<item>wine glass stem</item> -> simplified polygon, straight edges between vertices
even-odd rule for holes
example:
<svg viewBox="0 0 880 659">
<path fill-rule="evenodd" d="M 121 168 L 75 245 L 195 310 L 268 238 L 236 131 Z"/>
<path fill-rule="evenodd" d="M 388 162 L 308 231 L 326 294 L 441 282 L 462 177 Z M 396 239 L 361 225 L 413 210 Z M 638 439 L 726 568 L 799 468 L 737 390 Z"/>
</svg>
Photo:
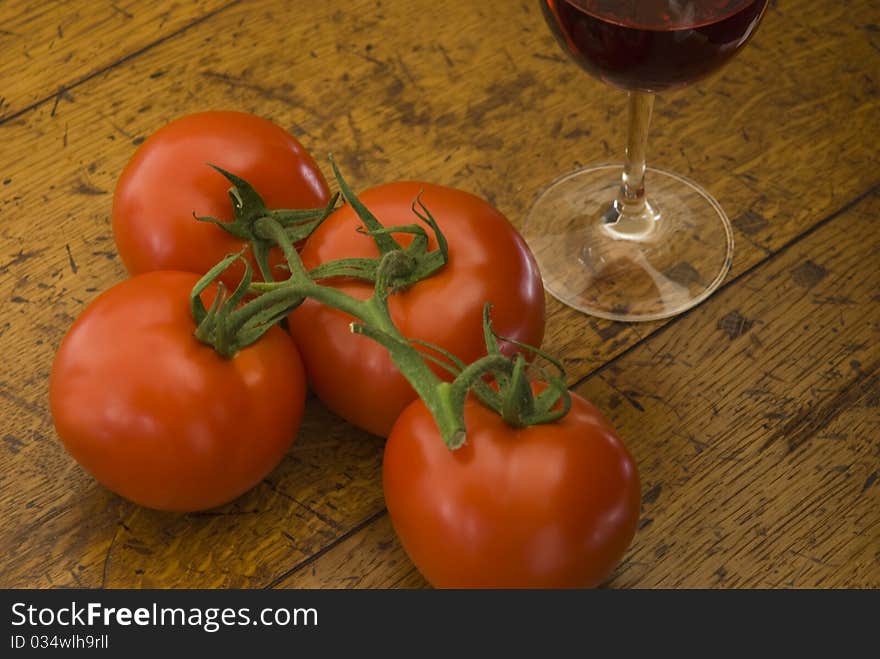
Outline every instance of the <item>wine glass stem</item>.
<svg viewBox="0 0 880 659">
<path fill-rule="evenodd" d="M 646 167 L 646 155 L 648 134 L 654 101 L 654 94 L 642 92 L 629 92 L 628 127 L 625 161 L 620 196 L 620 201 L 635 210 L 637 206 L 643 205 L 645 198 L 644 182 Z"/>
<path fill-rule="evenodd" d="M 647 201 L 645 189 L 646 155 L 648 134 L 654 101 L 653 93 L 637 92 L 629 92 L 628 124 L 625 160 L 620 188 L 613 206 L 606 215 L 605 221 L 608 229 L 618 237 L 638 240 L 643 238 L 654 229 L 654 223 L 659 217 L 656 211 Z"/>
</svg>

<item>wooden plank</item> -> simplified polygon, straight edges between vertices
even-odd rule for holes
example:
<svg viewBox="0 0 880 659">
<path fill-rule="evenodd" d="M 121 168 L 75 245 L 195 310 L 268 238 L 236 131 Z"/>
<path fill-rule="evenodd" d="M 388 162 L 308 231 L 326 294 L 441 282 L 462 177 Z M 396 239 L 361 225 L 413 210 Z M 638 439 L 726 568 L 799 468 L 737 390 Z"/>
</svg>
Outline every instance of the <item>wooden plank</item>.
<svg viewBox="0 0 880 659">
<path fill-rule="evenodd" d="M 14 407 L 13 432 L 5 435 L 4 447 L 15 459 L 5 459 L 2 477 L 4 530 L 0 543 L 5 556 L 15 556 L 15 561 L 5 564 L 0 579 L 4 587 L 108 586 L 153 587 L 163 586 L 238 587 L 266 585 L 282 568 L 302 561 L 381 506 L 381 493 L 374 484 L 382 449 L 380 439 L 353 430 L 332 417 L 318 402 L 310 401 L 300 436 L 283 462 L 261 485 L 228 506 L 202 513 L 179 515 L 146 510 L 125 501 L 101 488 L 64 454 L 46 417 L 26 408 Z"/>
<path fill-rule="evenodd" d="M 183 3 L 167 0 L 146 3 L 133 0 L 61 2 L 57 0 L 9 0 L 2 5 L 3 26 L 0 30 L 0 49 L 5 54 L 0 63 L 0 80 L 4 81 L 0 95 L 0 121 L 21 112 L 36 103 L 55 96 L 54 104 L 69 100 L 69 88 L 122 60 L 205 19 L 230 4 L 230 0 L 199 0 Z"/>
<path fill-rule="evenodd" d="M 7 438 L 0 448 L 0 511 L 5 520 L 0 552 L 16 558 L 0 576 L 5 585 L 265 585 L 381 509 L 378 469 L 382 443 L 352 430 L 314 405 L 293 453 L 264 486 L 214 515 L 180 518 L 136 509 L 98 488 L 59 448 L 47 414 L 46 383 L 54 348 L 86 302 L 125 274 L 114 253 L 109 224 L 111 196 L 116 177 L 140 140 L 174 116 L 211 107 L 235 107 L 268 116 L 294 132 L 317 154 L 333 150 L 356 188 L 398 178 L 425 178 L 487 195 L 516 222 L 540 186 L 578 161 L 606 160 L 622 140 L 618 98 L 562 60 L 534 5 L 518 6 L 487 32 L 484 10 L 462 0 L 386 4 L 380 13 L 370 1 L 307 4 L 292 18 L 281 1 L 230 9 L 87 82 L 63 98 L 0 125 L 0 278 L 0 353 L 7 357 L 0 378 L 0 413 Z M 772 10 L 754 42 L 722 77 L 659 101 L 653 150 L 662 164 L 701 180 L 718 196 L 739 227 L 736 271 L 744 270 L 877 182 L 877 150 L 871 142 L 880 114 L 876 86 L 867 82 L 873 34 L 850 21 L 869 0 L 859 0 L 850 12 L 817 1 Z M 657 326 L 621 326 L 592 320 L 549 302 L 548 348 L 565 358 L 574 382 Z M 730 103 L 736 103 L 734 131 Z"/>
<path fill-rule="evenodd" d="M 880 210 L 880 195 L 875 194 L 849 213 L 830 222 L 780 256 L 749 274 L 737 287 L 720 294 L 585 382 L 579 391 L 605 409 L 635 455 L 643 482 L 643 509 L 636 540 L 609 584 L 614 587 L 880 587 L 880 269 L 880 233 L 872 229 Z M 424 582 L 401 549 L 386 514 L 277 585 L 281 587 L 424 587 Z"/>
<path fill-rule="evenodd" d="M 409 559 L 396 536 L 387 513 L 382 515 L 316 559 L 303 565 L 273 585 L 274 587 L 303 589 L 314 588 L 402 588 L 413 589 L 430 587 Z"/>
</svg>

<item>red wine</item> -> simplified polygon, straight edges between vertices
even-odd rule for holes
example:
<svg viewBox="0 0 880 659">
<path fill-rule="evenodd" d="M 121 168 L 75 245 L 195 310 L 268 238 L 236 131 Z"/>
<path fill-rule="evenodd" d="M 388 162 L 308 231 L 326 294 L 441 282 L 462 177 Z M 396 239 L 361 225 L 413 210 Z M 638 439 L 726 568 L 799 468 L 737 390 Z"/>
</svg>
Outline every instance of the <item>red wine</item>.
<svg viewBox="0 0 880 659">
<path fill-rule="evenodd" d="M 744 45 L 756 28 L 768 0 L 540 0 L 546 19 L 561 45 L 587 71 L 610 84 L 629 90 L 658 91 L 688 84 L 718 69 Z"/>
</svg>

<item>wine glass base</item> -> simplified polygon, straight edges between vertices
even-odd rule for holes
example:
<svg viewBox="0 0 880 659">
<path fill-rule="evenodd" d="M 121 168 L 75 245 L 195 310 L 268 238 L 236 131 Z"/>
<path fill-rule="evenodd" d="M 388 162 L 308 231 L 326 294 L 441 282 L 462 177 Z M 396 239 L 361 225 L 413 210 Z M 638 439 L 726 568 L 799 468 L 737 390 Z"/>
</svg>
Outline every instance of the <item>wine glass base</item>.
<svg viewBox="0 0 880 659">
<path fill-rule="evenodd" d="M 635 227 L 625 225 L 613 210 L 622 174 L 621 165 L 599 165 L 572 172 L 556 180 L 539 195 L 526 217 L 522 234 L 537 258 L 547 292 L 565 304 L 590 315 L 617 321 L 648 321 L 674 316 L 706 299 L 722 282 L 732 263 L 733 235 L 730 223 L 717 201 L 698 185 L 676 174 L 648 167 L 646 179 L 651 220 Z"/>
</svg>

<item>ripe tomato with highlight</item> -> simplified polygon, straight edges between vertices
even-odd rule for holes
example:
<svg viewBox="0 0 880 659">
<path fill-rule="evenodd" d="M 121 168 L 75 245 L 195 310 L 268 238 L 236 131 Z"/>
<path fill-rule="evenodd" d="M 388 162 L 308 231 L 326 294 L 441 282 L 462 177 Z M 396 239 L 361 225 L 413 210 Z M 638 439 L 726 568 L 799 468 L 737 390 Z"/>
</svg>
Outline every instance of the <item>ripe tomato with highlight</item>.
<svg viewBox="0 0 880 659">
<path fill-rule="evenodd" d="M 538 347 L 544 334 L 545 315 L 543 286 L 535 258 L 513 225 L 487 202 L 467 192 L 429 183 L 412 181 L 385 184 L 360 193 L 359 198 L 385 227 L 419 223 L 411 208 L 418 194 L 448 240 L 449 255 L 447 264 L 435 274 L 390 297 L 389 304 L 392 319 L 403 336 L 436 344 L 469 364 L 486 353 L 482 324 L 482 310 L 486 302 L 493 303 L 492 319 L 498 334 Z M 291 334 L 301 349 L 310 385 L 321 400 L 333 411 L 360 428 L 384 437 L 403 410 L 417 395 L 392 362 L 385 348 L 365 337 L 351 335 L 351 316 L 309 299 L 289 317 Z M 332 260 L 349 257 L 376 257 L 379 253 L 371 237 L 358 230 L 362 224 L 349 204 L 338 209 L 310 236 L 302 250 L 302 259 L 308 270 Z M 339 278 L 322 281 L 363 300 L 374 293 L 371 283 Z M 397 239 L 406 246 L 412 237 L 398 233 Z M 430 248 L 436 249 L 436 241 L 428 229 Z M 438 376 L 449 375 L 437 367 Z"/>
<path fill-rule="evenodd" d="M 271 121 L 248 113 L 225 111 L 210 111 L 184 116 L 159 129 L 140 146 L 118 179 L 113 201 L 112 228 L 118 251 L 127 270 L 132 274 L 158 270 L 178 270 L 203 274 L 230 253 L 242 251 L 243 241 L 211 223 L 197 221 L 193 215 L 214 217 L 222 221 L 233 220 L 228 180 L 207 164 L 216 165 L 248 181 L 271 209 L 323 208 L 330 199 L 328 186 L 314 159 L 296 139 Z M 243 275 L 243 265 L 235 264 L 221 278 L 233 290 Z M 260 274 L 251 257 L 256 277 Z"/>
<path fill-rule="evenodd" d="M 174 511 L 194 511 L 225 504 L 259 483 L 282 459 L 297 433 L 304 405 L 305 379 L 300 357 L 291 338 L 278 326 L 228 360 L 194 337 L 195 326 L 189 308 L 189 293 L 200 277 L 190 273 L 159 271 L 140 275 L 112 287 L 94 300 L 73 324 L 56 353 L 49 384 L 50 409 L 58 435 L 69 453 L 103 485 L 124 497 L 146 507 Z M 217 290 L 215 285 L 203 293 L 203 301 L 209 307 Z"/>
<path fill-rule="evenodd" d="M 383 484 L 386 503 L 394 528 L 412 561 L 432 586 L 448 588 L 561 588 L 592 587 L 601 584 L 619 562 L 634 536 L 640 508 L 640 485 L 636 465 L 620 438 L 595 406 L 573 393 L 571 412 L 557 422 L 520 429 L 509 426 L 502 418 L 472 397 L 466 402 L 467 443 L 453 451 L 446 447 L 426 406 L 419 400 L 411 404 L 397 420 L 386 443 L 383 466 Z"/>
</svg>

